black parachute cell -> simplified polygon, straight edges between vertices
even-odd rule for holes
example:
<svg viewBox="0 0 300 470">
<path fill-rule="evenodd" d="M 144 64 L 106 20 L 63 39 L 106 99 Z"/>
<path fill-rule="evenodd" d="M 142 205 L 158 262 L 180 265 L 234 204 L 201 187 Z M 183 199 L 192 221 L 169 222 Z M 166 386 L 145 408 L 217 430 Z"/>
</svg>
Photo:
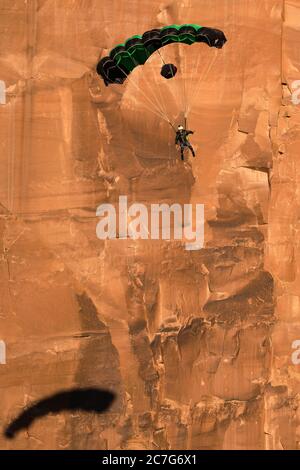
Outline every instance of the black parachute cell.
<svg viewBox="0 0 300 470">
<path fill-rule="evenodd" d="M 164 47 L 165 46 L 171 44 L 175 42 L 178 42 L 179 31 L 175 28 L 170 27 L 170 28 L 163 29 L 160 34 L 160 36 Z"/>
<path fill-rule="evenodd" d="M 121 52 L 126 51 L 126 50 L 125 46 L 120 46 L 120 45 L 111 50 L 110 55 L 109 53 L 109 57 L 113 60 L 117 54 L 119 54 Z"/>
<path fill-rule="evenodd" d="M 150 55 L 163 46 L 160 36 L 160 30 L 158 29 L 154 29 L 149 31 L 148 31 L 143 34 L 142 39 L 143 43 L 149 54 Z"/>
<path fill-rule="evenodd" d="M 166 64 L 162 67 L 161 72 L 161 74 L 164 78 L 169 79 L 174 78 L 177 73 L 177 67 L 173 64 Z"/>
<path fill-rule="evenodd" d="M 101 76 L 102 76 L 106 85 L 113 84 L 111 83 L 119 84 L 123 84 L 127 77 L 128 73 L 124 72 L 119 66 L 115 65 L 114 61 L 113 61 L 108 57 L 106 57 L 100 61 L 97 66 L 97 73 Z"/>
<path fill-rule="evenodd" d="M 221 30 L 202 27 L 196 34 L 196 38 L 197 42 L 201 42 L 205 43 L 210 47 L 215 47 L 219 49 L 223 47 L 227 40 L 224 34 Z"/>
<path fill-rule="evenodd" d="M 180 33 L 187 33 L 194 34 L 195 32 L 195 28 L 193 26 L 189 25 L 185 25 L 180 28 Z"/>
</svg>

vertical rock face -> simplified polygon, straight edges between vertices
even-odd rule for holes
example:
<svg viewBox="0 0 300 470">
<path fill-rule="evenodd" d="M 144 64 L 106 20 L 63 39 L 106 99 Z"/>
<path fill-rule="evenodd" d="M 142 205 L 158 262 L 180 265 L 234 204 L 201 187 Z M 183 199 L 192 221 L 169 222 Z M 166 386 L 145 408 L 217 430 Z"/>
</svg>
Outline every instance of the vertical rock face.
<svg viewBox="0 0 300 470">
<path fill-rule="evenodd" d="M 76 412 L 45 416 L 11 440 L 0 435 L 0 448 L 10 449 L 299 449 L 299 366 L 292 363 L 292 343 L 300 338 L 300 302 L 298 216 L 300 202 L 298 189 L 299 107 L 291 101 L 294 81 L 300 80 L 299 45 L 300 2 L 296 0 L 222 0 L 175 1 L 56 0 L 2 0 L 0 8 L 1 43 L 0 79 L 5 85 L 5 95 L 0 104 L 1 167 L 0 204 L 1 255 L 0 340 L 6 349 L 6 364 L 0 364 L 1 432 L 28 404 L 69 388 L 96 387 L 112 391 L 118 396 L 109 411 L 102 415 Z M 178 83 L 194 79 L 195 93 L 184 95 L 193 100 L 188 126 L 196 131 L 193 140 L 198 158 L 181 163 L 173 145 L 173 131 L 164 119 L 164 112 L 179 122 L 186 102 L 171 81 L 165 84 L 159 74 L 161 63 L 157 57 L 123 86 L 105 87 L 94 71 L 98 58 L 129 36 L 169 24 L 191 22 L 223 29 L 229 41 L 214 57 L 213 67 L 209 67 L 213 51 L 201 44 L 200 78 L 188 69 L 178 71 Z M 205 203 L 205 249 L 189 252 L 179 241 L 121 240 L 100 241 L 96 236 L 96 208 L 102 203 L 117 203 L 119 195 L 126 195 L 130 203 Z M 181 65 L 185 64 L 185 49 L 168 46 L 167 55 Z M 187 63 L 193 65 L 198 59 L 197 47 L 186 48 Z"/>
</svg>

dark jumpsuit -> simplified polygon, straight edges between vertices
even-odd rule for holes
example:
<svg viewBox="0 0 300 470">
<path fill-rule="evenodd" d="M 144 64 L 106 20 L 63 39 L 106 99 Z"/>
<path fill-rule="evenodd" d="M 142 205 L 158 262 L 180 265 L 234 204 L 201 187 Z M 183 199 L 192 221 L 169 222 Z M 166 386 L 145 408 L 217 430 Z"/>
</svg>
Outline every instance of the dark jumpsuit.
<svg viewBox="0 0 300 470">
<path fill-rule="evenodd" d="M 190 142 L 188 141 L 187 136 L 194 133 L 193 131 L 185 130 L 180 130 L 176 132 L 176 138 L 175 142 L 176 146 L 178 144 L 180 145 L 181 153 L 181 159 L 184 160 L 184 150 L 186 147 L 190 149 L 193 156 L 194 157 L 195 157 L 195 153 L 193 148 Z"/>
</svg>

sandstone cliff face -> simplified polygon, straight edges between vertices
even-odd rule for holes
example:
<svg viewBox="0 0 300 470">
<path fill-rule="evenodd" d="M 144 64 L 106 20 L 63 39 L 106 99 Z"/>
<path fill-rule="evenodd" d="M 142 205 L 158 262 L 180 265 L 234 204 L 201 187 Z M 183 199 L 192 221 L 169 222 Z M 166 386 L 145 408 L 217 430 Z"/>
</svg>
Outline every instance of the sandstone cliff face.
<svg viewBox="0 0 300 470">
<path fill-rule="evenodd" d="M 6 84 L 6 104 L 0 105 L 1 177 L 0 194 L 1 270 L 0 338 L 7 346 L 7 365 L 0 365 L 1 408 L 0 419 L 1 429 L 28 404 L 58 391 L 74 387 L 96 386 L 114 391 L 118 397 L 109 412 L 100 416 L 77 412 L 45 417 L 11 441 L 0 435 L 1 449 L 298 449 L 300 440 L 299 367 L 291 363 L 292 342 L 300 337 L 299 221 L 298 164 L 300 107 L 291 103 L 292 83 L 300 78 L 300 0 L 277 0 L 119 1 L 111 0 L 2 0 L 0 8 L 1 47 L 0 78 Z M 130 83 L 121 88 L 105 89 L 93 70 L 100 56 L 128 36 L 165 24 L 194 22 L 223 29 L 229 41 L 201 82 L 188 125 L 197 131 L 193 139 L 199 157 L 182 165 L 173 146 L 173 130 L 150 110 L 145 96 L 158 86 L 154 78 L 159 68 L 146 81 L 141 74 L 139 91 Z M 101 241 L 96 238 L 96 208 L 103 202 L 117 202 L 119 195 L 127 195 L 130 202 L 205 203 L 205 249 L 189 253 L 180 242 L 119 240 Z M 173 118 L 180 117 L 175 91 L 164 87 L 165 103 Z M 202 48 L 203 62 L 207 64 L 212 50 Z"/>
</svg>

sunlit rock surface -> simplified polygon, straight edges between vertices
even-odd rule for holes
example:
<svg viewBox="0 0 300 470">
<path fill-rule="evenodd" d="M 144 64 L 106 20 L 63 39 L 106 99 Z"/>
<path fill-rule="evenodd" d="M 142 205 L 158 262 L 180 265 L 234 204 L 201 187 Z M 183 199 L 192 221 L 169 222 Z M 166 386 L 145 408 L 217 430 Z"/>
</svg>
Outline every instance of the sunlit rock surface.
<svg viewBox="0 0 300 470">
<path fill-rule="evenodd" d="M 0 448 L 12 449 L 298 449 L 300 437 L 300 367 L 292 364 L 292 343 L 300 337 L 300 304 L 299 189 L 300 107 L 291 102 L 293 82 L 300 79 L 299 48 L 300 1 L 296 0 L 189 0 L 176 1 L 117 0 L 2 0 L 0 7 L 1 54 L 0 78 L 7 90 L 0 106 L 0 207 L 1 255 L 0 338 L 6 345 L 6 365 L 0 365 Z M 131 35 L 168 24 L 189 22 L 221 28 L 229 40 L 223 50 L 215 52 L 204 45 L 180 48 L 168 46 L 167 56 L 183 65 L 196 63 L 200 49 L 201 65 L 196 76 L 188 65 L 176 78 L 179 85 L 190 80 L 193 92 L 182 98 L 175 83 L 162 82 L 159 57 L 134 72 L 134 78 L 124 85 L 105 88 L 95 73 L 96 62 L 114 46 Z M 117 202 L 120 195 L 127 195 L 130 203 L 205 203 L 205 249 L 188 252 L 182 242 L 121 240 L 101 241 L 96 238 L 96 209 L 103 202 Z M 100 416 L 81 412 L 63 413 L 42 418 L 11 440 L 5 439 L 1 430 L 29 404 L 64 389 L 93 386 L 114 391 L 118 396 L 109 412 Z M 189 127 L 196 131 L 192 139 L 198 158 L 181 163 L 173 142 L 173 130 L 153 105 L 154 99 L 177 124 L 182 118 L 182 110 L 190 99 Z"/>
</svg>

